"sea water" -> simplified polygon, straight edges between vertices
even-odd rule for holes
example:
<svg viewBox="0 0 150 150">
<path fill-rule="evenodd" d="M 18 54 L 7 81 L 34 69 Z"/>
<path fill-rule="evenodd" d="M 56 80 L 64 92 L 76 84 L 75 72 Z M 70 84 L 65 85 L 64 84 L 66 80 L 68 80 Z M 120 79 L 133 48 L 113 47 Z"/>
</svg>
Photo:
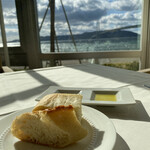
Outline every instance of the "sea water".
<svg viewBox="0 0 150 150">
<path fill-rule="evenodd" d="M 55 43 L 55 45 L 56 52 L 77 52 L 75 51 L 82 52 L 90 52 L 107 51 L 112 51 L 117 50 L 115 51 L 126 50 L 140 50 L 140 39 L 136 38 L 131 38 L 132 37 L 128 38 L 117 38 L 109 39 L 111 38 L 100 39 L 94 40 L 96 39 L 77 40 L 75 40 L 75 44 L 70 40 L 64 40 L 58 41 L 58 47 Z M 48 41 L 41 41 L 41 49 L 43 53 L 49 53 L 50 51 L 50 42 Z M 59 47 L 59 49 L 56 48 Z M 76 44 L 76 49 L 75 47 Z"/>
<path fill-rule="evenodd" d="M 79 40 L 75 39 L 75 44 L 71 41 L 73 40 L 59 40 L 57 46 L 55 43 L 55 51 L 58 52 L 77 52 L 75 51 L 82 52 L 91 52 L 108 51 L 113 51 L 128 50 L 126 51 L 133 50 L 140 50 L 140 38 L 131 37 L 128 37 L 124 38 L 112 38 L 96 39 L 87 39 Z M 41 41 L 40 44 L 41 48 L 41 52 L 44 53 L 49 53 L 50 51 L 50 41 Z M 8 47 L 13 47 L 20 46 L 20 43 L 18 42 L 8 42 Z M 4 46 L 1 43 L 0 42 L 0 47 Z M 59 48 L 59 49 L 57 48 L 58 46 Z M 76 44 L 76 49 L 75 47 Z"/>
</svg>

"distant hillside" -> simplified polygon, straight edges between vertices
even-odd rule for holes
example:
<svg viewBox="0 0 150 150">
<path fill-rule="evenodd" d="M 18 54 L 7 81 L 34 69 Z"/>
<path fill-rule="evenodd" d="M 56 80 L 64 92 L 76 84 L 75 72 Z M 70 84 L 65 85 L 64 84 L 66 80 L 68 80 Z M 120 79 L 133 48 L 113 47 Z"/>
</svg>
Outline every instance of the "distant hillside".
<svg viewBox="0 0 150 150">
<path fill-rule="evenodd" d="M 117 30 L 113 31 L 101 31 L 87 32 L 80 34 L 78 34 L 74 35 L 74 39 L 94 39 L 109 38 L 113 38 L 128 37 L 138 37 L 139 35 L 139 34 L 129 31 L 124 31 Z M 71 36 L 69 35 L 60 35 L 62 36 L 57 36 L 57 39 L 60 40 L 71 40 Z M 50 40 L 50 36 L 44 36 L 40 37 L 41 41 L 48 41 Z"/>
<path fill-rule="evenodd" d="M 140 36 L 139 34 L 129 31 L 114 30 L 110 31 L 104 30 L 106 31 L 101 31 L 87 32 L 80 34 L 76 34 L 74 35 L 74 39 L 78 40 L 85 39 L 99 39 L 104 38 L 102 39 L 107 38 L 114 38 L 129 37 L 136 37 Z M 62 36 L 57 36 L 57 39 L 60 40 L 71 40 L 71 36 L 69 35 L 60 35 Z M 48 41 L 50 40 L 50 36 L 41 36 L 40 39 L 42 41 Z M 17 42 L 20 40 L 12 40 L 14 41 L 9 41 L 12 42 Z"/>
</svg>

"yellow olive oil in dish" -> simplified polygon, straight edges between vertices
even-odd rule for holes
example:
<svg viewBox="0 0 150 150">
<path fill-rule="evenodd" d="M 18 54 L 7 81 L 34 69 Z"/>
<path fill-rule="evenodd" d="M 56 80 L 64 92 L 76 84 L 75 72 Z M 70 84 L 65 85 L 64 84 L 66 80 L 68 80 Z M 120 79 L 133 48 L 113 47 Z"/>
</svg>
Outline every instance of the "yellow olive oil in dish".
<svg viewBox="0 0 150 150">
<path fill-rule="evenodd" d="M 95 100 L 98 101 L 116 101 L 116 95 L 114 94 L 96 94 L 95 96 Z"/>
</svg>

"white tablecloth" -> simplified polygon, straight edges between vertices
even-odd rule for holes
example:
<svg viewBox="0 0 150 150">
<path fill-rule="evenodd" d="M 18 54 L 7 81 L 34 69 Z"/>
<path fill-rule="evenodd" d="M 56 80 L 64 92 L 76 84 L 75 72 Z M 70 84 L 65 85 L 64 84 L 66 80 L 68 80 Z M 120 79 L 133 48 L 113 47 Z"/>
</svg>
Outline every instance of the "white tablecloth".
<svg viewBox="0 0 150 150">
<path fill-rule="evenodd" d="M 111 107 L 97 106 L 92 106 L 96 109 L 99 110 L 106 115 L 111 119 L 116 129 L 117 133 L 117 138 L 114 150 L 150 150 L 150 141 L 149 143 L 150 135 L 150 90 L 142 85 L 146 84 L 150 85 L 150 75 L 148 74 L 131 71 L 109 67 L 106 67 L 98 65 L 90 65 L 82 65 L 64 66 L 38 69 L 26 71 L 22 71 L 10 73 L 0 74 L 0 119 L 6 116 L 10 113 L 17 110 L 30 107 L 36 104 L 35 98 L 37 97 L 50 86 L 54 85 L 68 87 L 96 88 L 108 88 L 129 87 L 136 101 L 136 105 L 128 105 Z"/>
</svg>

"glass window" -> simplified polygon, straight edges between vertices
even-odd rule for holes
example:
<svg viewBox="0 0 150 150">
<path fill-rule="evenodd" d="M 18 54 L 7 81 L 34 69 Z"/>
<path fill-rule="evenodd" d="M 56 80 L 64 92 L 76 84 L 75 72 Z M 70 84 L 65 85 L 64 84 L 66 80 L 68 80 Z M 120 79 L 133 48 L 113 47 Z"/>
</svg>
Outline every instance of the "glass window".
<svg viewBox="0 0 150 150">
<path fill-rule="evenodd" d="M 12 47 L 18 46 L 20 45 L 19 38 L 18 24 L 17 19 L 16 13 L 15 0 L 2 0 L 3 14 L 5 26 L 6 35 L 7 39 L 7 46 Z M 2 46 L 2 39 L 0 35 L 0 46 Z"/>
<path fill-rule="evenodd" d="M 63 7 L 60 0 L 55 0 L 55 29 L 57 37 L 58 44 L 55 45 L 56 51 L 65 52 L 77 52 L 75 51 L 84 52 L 105 51 L 109 51 L 116 50 L 114 51 L 127 50 L 140 50 L 141 21 L 142 9 L 142 0 L 81 0 L 74 0 L 76 1 L 68 0 L 63 0 Z M 41 44 L 42 52 L 46 53 L 50 52 L 50 12 L 48 11 L 40 33 L 41 39 Z M 38 0 L 39 25 L 41 24 L 43 17 L 48 5 L 49 0 Z M 62 10 L 64 5 L 65 10 L 66 11 Z M 72 31 L 73 37 L 71 37 L 71 33 Z M 72 39 L 72 38 L 74 38 L 74 43 Z M 67 17 L 66 19 L 65 12 Z M 71 31 L 70 33 L 69 27 Z"/>
</svg>

